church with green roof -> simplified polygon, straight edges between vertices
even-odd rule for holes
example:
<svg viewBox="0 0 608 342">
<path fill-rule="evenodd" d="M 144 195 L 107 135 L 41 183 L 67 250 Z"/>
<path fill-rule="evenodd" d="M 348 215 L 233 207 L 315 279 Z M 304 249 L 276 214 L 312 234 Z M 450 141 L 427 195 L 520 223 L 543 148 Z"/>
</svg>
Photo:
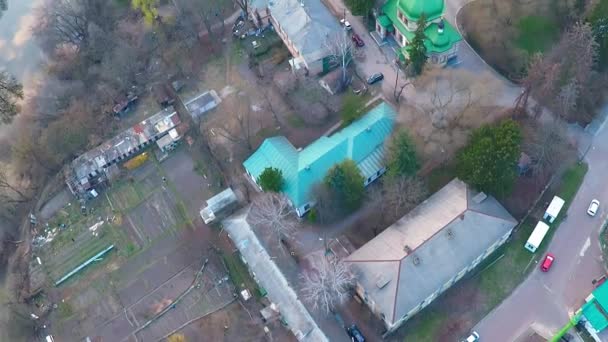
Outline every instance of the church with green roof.
<svg viewBox="0 0 608 342">
<path fill-rule="evenodd" d="M 426 36 L 425 44 L 428 57 L 428 63 L 439 66 L 445 66 L 449 60 L 456 58 L 459 44 L 462 38 L 456 29 L 443 18 L 444 10 L 444 0 L 388 0 L 382 8 L 382 14 L 376 17 L 376 32 L 382 41 L 392 39 L 399 45 L 398 54 L 399 60 L 408 60 L 407 45 L 413 39 L 418 20 L 424 13 L 427 21 L 427 26 L 424 32 Z"/>
<path fill-rule="evenodd" d="M 284 183 L 282 191 L 292 204 L 298 216 L 302 216 L 314 206 L 314 199 L 311 195 L 311 190 L 317 183 L 322 182 L 328 170 L 338 163 L 348 159 L 353 160 L 364 178 L 364 186 L 368 185 L 381 176 L 386 170 L 384 163 L 384 145 L 386 140 L 391 134 L 395 121 L 396 113 L 392 107 L 385 102 L 381 102 L 360 118 L 341 130 L 330 135 L 323 136 L 304 148 L 296 148 L 283 136 L 268 138 L 261 145 L 243 164 L 247 174 L 256 185 L 259 177 L 265 169 L 270 167 L 280 169 L 284 179 Z"/>
</svg>

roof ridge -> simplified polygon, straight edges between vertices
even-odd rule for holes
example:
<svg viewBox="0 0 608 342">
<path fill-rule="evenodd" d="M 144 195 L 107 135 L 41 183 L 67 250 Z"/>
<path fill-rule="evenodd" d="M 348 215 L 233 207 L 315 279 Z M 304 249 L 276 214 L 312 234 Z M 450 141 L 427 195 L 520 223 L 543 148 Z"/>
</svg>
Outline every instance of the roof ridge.
<svg viewBox="0 0 608 342">
<path fill-rule="evenodd" d="M 479 214 L 482 215 L 488 216 L 494 218 L 504 221 L 517 224 L 519 222 L 516 220 L 512 220 L 507 218 L 501 217 L 487 213 L 477 210 L 478 209 L 469 208 L 468 211 L 474 212 Z"/>
<path fill-rule="evenodd" d="M 454 217 L 454 218 L 444 225 L 421 243 L 413 249 L 412 249 L 410 253 L 406 254 L 401 260 L 401 261 L 405 259 L 409 256 L 415 253 L 415 251 L 419 249 L 429 241 L 431 241 L 435 236 L 441 232 L 452 223 L 456 220 L 463 216 L 468 210 L 466 207 L 462 212 Z"/>
<path fill-rule="evenodd" d="M 402 259 L 396 259 L 378 260 L 348 260 L 344 259 L 344 261 L 349 262 L 353 262 L 351 263 L 358 262 L 401 262 Z"/>
<path fill-rule="evenodd" d="M 397 307 L 397 302 L 399 290 L 399 286 L 401 273 L 401 264 L 403 260 L 402 258 L 399 262 L 398 272 L 396 282 L 396 284 L 395 289 L 396 287 L 394 298 L 393 306 L 393 310 L 391 320 L 391 322 L 394 322 L 395 320 L 396 311 Z"/>
</svg>

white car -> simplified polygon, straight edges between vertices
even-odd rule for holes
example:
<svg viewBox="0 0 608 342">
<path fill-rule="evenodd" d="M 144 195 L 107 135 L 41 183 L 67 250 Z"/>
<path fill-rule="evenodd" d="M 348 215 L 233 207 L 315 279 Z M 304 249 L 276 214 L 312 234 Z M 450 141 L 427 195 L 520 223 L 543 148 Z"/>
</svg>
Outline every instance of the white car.
<svg viewBox="0 0 608 342">
<path fill-rule="evenodd" d="M 590 204 L 588 208 L 587 212 L 591 217 L 595 216 L 599 207 L 600 203 L 597 199 L 593 199 Z"/>
<path fill-rule="evenodd" d="M 340 22 L 348 32 L 349 31 L 352 29 L 350 22 L 344 19 L 341 19 Z"/>
<path fill-rule="evenodd" d="M 480 336 L 479 335 L 476 331 L 473 331 L 470 336 L 469 336 L 462 342 L 474 342 L 479 341 Z"/>
</svg>

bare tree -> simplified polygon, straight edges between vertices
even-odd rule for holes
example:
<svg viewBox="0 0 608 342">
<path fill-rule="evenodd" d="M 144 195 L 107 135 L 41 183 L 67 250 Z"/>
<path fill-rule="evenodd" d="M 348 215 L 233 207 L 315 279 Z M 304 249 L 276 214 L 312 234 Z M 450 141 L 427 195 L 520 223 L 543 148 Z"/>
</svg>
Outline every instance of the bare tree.
<svg viewBox="0 0 608 342">
<path fill-rule="evenodd" d="M 252 113 L 250 102 L 242 95 L 238 95 L 238 99 L 235 99 L 226 104 L 227 112 L 234 116 L 234 120 L 226 122 L 222 125 L 219 125 L 213 129 L 212 133 L 216 133 L 232 143 L 243 148 L 248 152 L 253 151 L 253 142 L 254 132 L 253 132 L 251 119 Z"/>
<path fill-rule="evenodd" d="M 411 84 L 411 82 L 410 81 L 406 81 L 406 82 L 398 86 L 399 74 L 400 74 L 400 70 L 398 67 L 396 74 L 395 83 L 393 93 L 394 98 L 397 103 L 399 103 L 401 98 L 401 96 L 406 86 Z M 404 70 L 404 74 L 405 76 L 405 72 Z"/>
<path fill-rule="evenodd" d="M 284 195 L 273 193 L 264 193 L 254 199 L 250 212 L 248 216 L 248 220 L 253 227 L 268 235 L 270 240 L 275 240 L 277 245 L 281 246 L 281 240 L 291 238 L 298 226 L 298 223 L 294 216 L 295 212 L 288 199 Z"/>
<path fill-rule="evenodd" d="M 325 225 L 333 223 L 344 216 L 344 211 L 334 193 L 323 183 L 316 183 L 311 190 L 311 196 L 314 200 L 315 206 L 314 210 L 317 217 L 317 220 L 320 224 Z"/>
<path fill-rule="evenodd" d="M 8 8 L 7 0 L 0 0 L 0 18 L 1 18 L 3 14 Z"/>
<path fill-rule="evenodd" d="M 21 189 L 10 180 L 9 175 L 6 169 L 3 166 L 0 170 L 0 202 L 11 204 L 21 203 L 29 200 L 32 198 L 22 189 Z"/>
<path fill-rule="evenodd" d="M 348 83 L 347 69 L 358 53 L 358 52 L 349 36 L 348 36 L 346 31 L 341 31 L 327 38 L 325 43 L 327 51 L 335 60 L 342 70 L 342 86 Z"/>
<path fill-rule="evenodd" d="M 555 114 L 567 119 L 584 120 L 589 119 L 589 108 L 580 108 L 576 111 L 572 110 L 580 103 L 594 103 L 597 97 L 597 93 L 589 90 L 594 89 L 593 84 L 596 80 L 594 66 L 596 62 L 598 45 L 594 38 L 591 27 L 585 23 L 576 23 L 563 33 L 558 43 L 544 56 L 538 54 L 533 57 L 527 69 L 527 74 L 521 81 L 523 90 L 516 100 L 515 109 L 526 110 L 529 96 L 533 96 L 537 101 L 553 110 Z"/>
<path fill-rule="evenodd" d="M 88 43 L 88 26 L 91 21 L 86 10 L 87 1 L 83 0 L 59 0 L 57 1 L 50 1 L 46 3 L 40 9 L 41 12 L 38 17 L 39 21 L 35 31 L 39 36 L 44 36 L 54 46 L 59 46 L 64 44 L 68 44 L 73 46 L 80 50 L 83 47 Z"/>
<path fill-rule="evenodd" d="M 6 124 L 11 122 L 14 116 L 18 113 L 20 109 L 17 103 L 17 101 L 23 98 L 23 91 L 22 86 L 15 78 L 4 71 L 0 71 L 0 124 Z"/>
<path fill-rule="evenodd" d="M 303 300 L 311 304 L 314 310 L 318 310 L 324 313 L 328 314 L 338 306 L 346 301 L 350 294 L 351 289 L 355 283 L 355 278 L 349 267 L 346 263 L 331 256 L 317 256 L 310 259 L 310 263 L 311 269 L 301 274 L 302 286 L 301 291 Z"/>
<path fill-rule="evenodd" d="M 272 101 L 270 92 L 265 86 L 263 89 L 263 96 L 266 104 L 266 108 L 270 111 L 273 116 L 275 123 L 276 126 L 280 126 L 280 121 L 278 117 L 277 111 Z"/>
<path fill-rule="evenodd" d="M 593 72 L 593 68 L 597 60 L 598 54 L 598 45 L 594 37 L 593 31 L 591 27 L 588 23 L 577 22 L 563 33 L 559 41 L 549 52 L 547 58 L 551 61 L 555 62 L 560 61 L 562 64 L 561 80 L 574 78 L 579 85 L 587 85 Z"/>
<path fill-rule="evenodd" d="M 425 199 L 428 192 L 426 186 L 422 180 L 416 177 L 402 177 L 385 178 L 383 182 L 384 198 L 383 197 L 384 216 L 385 222 L 393 222 L 408 212 Z"/>
<path fill-rule="evenodd" d="M 536 175 L 545 175 L 553 171 L 564 163 L 565 158 L 569 150 L 569 146 L 566 140 L 567 134 L 564 124 L 561 120 L 556 118 L 546 122 L 539 122 L 532 126 L 525 128 L 531 130 L 530 134 L 531 138 L 529 142 L 523 145 L 523 149 L 529 156 L 532 161 L 531 166 L 532 172 Z"/>
<path fill-rule="evenodd" d="M 436 77 L 429 89 L 430 99 L 430 103 L 426 105 L 424 109 L 428 114 L 434 127 L 438 129 L 446 129 L 453 128 L 459 122 L 462 117 L 468 110 L 479 102 L 478 96 L 474 96 L 470 85 L 463 82 L 459 82 L 451 75 L 447 77 Z"/>
<path fill-rule="evenodd" d="M 252 3 L 252 0 L 235 0 L 236 4 L 240 7 L 244 14 L 246 18 L 249 16 L 250 7 Z"/>
<path fill-rule="evenodd" d="M 572 80 L 563 86 L 562 86 L 557 96 L 557 105 L 558 113 L 562 119 L 567 119 L 571 114 L 571 113 L 576 107 L 580 92 L 580 87 L 575 79 L 570 79 Z"/>
<path fill-rule="evenodd" d="M 559 62 L 553 62 L 545 58 L 540 53 L 533 56 L 527 69 L 527 73 L 520 81 L 523 88 L 521 93 L 516 99 L 514 107 L 519 110 L 525 110 L 528 105 L 528 101 L 531 95 L 535 96 L 541 102 L 547 103 L 547 99 L 551 99 L 554 95 L 555 85 L 561 70 L 561 66 Z"/>
</svg>

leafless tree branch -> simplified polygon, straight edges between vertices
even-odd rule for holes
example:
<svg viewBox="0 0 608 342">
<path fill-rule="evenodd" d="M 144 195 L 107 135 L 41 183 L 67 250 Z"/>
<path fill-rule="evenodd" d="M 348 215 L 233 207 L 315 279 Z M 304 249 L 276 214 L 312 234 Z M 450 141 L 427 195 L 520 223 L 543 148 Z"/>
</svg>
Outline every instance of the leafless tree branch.
<svg viewBox="0 0 608 342">
<path fill-rule="evenodd" d="M 355 278 L 348 265 L 348 264 L 330 255 L 328 256 L 317 256 L 311 259 L 311 269 L 301 275 L 302 286 L 301 291 L 303 300 L 309 303 L 314 309 L 328 314 L 339 305 L 345 302 L 349 296 L 349 291 L 355 283 Z"/>
<path fill-rule="evenodd" d="M 421 202 L 427 196 L 427 190 L 425 184 L 421 179 L 414 177 L 397 177 L 395 178 L 388 178 L 384 179 L 383 187 L 384 191 L 385 213 L 388 221 L 395 221 L 408 212 Z"/>
<path fill-rule="evenodd" d="M 328 38 L 325 42 L 326 49 L 336 60 L 342 71 L 342 85 L 347 84 L 348 80 L 347 69 L 354 59 L 359 55 L 359 51 L 355 47 L 352 41 L 348 36 L 346 31 L 342 31 Z"/>
<path fill-rule="evenodd" d="M 536 175 L 544 175 L 552 172 L 562 164 L 569 148 L 566 138 L 567 134 L 564 124 L 560 119 L 554 119 L 549 122 L 539 123 L 527 129 L 532 129 L 530 141 L 523 146 L 523 150 L 527 153 L 532 161 L 531 166 L 532 172 Z"/>
<path fill-rule="evenodd" d="M 292 237 L 296 230 L 299 224 L 294 215 L 295 212 L 288 199 L 281 194 L 271 193 L 264 193 L 254 199 L 250 212 L 248 216 L 248 220 L 253 227 L 266 234 L 271 240 L 275 240 L 279 246 L 282 239 L 288 239 Z"/>
</svg>

